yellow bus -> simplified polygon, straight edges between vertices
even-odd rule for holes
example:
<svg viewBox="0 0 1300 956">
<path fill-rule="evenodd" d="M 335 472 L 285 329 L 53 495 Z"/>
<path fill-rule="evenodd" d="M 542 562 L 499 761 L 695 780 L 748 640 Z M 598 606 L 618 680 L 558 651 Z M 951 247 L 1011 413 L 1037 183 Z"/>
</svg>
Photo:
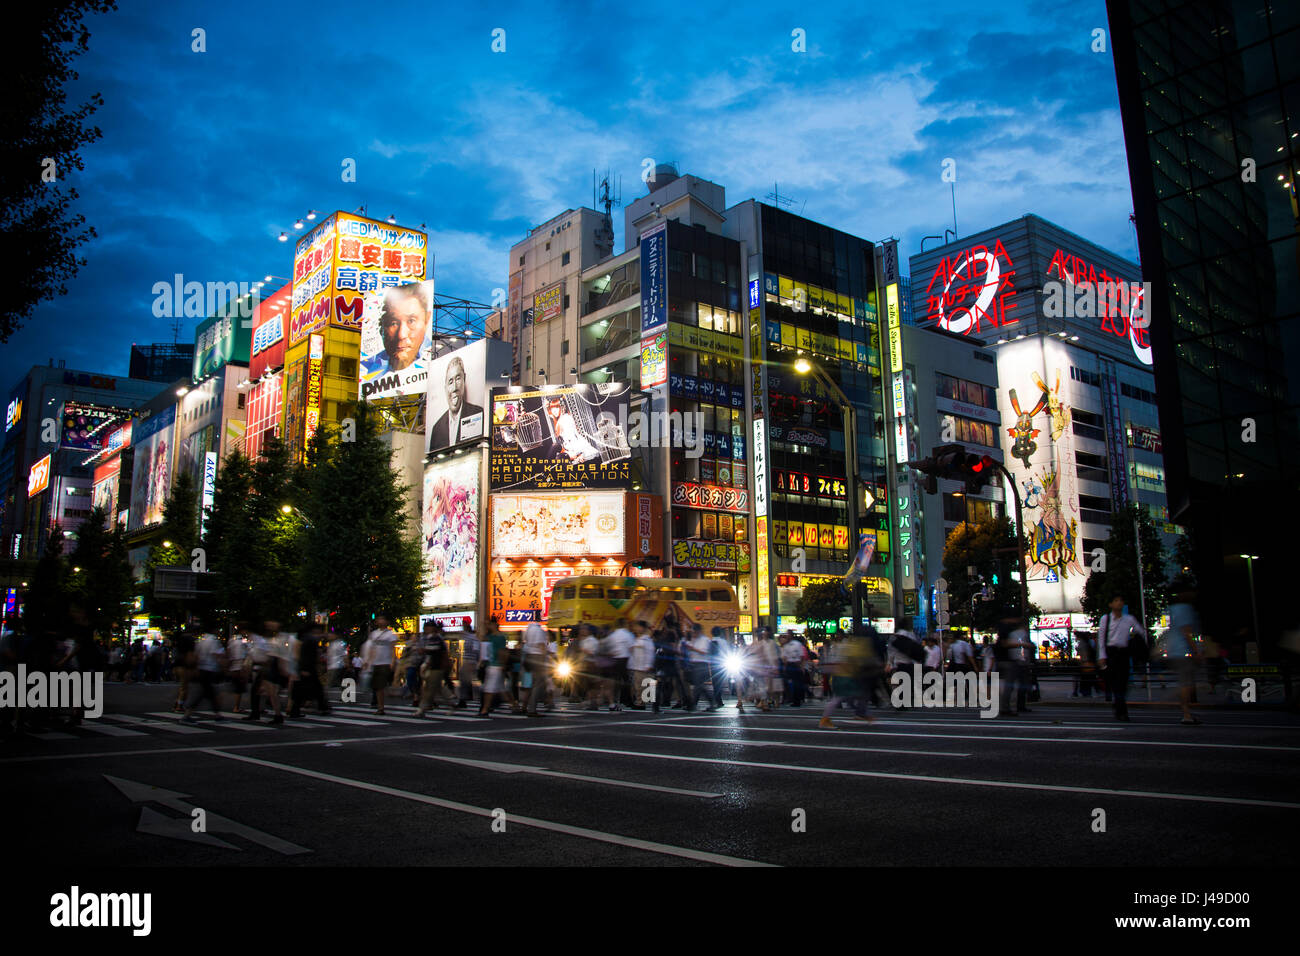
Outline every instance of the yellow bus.
<svg viewBox="0 0 1300 956">
<path fill-rule="evenodd" d="M 657 628 L 670 613 L 681 625 L 699 623 L 707 633 L 714 627 L 735 629 L 739 623 L 739 607 L 735 588 L 726 582 L 710 579 L 673 579 L 638 577 L 573 576 L 558 581 L 553 588 L 546 624 L 549 628 L 569 628 L 584 624 L 612 627 L 620 617 L 630 622 L 646 621 L 651 628 Z"/>
</svg>

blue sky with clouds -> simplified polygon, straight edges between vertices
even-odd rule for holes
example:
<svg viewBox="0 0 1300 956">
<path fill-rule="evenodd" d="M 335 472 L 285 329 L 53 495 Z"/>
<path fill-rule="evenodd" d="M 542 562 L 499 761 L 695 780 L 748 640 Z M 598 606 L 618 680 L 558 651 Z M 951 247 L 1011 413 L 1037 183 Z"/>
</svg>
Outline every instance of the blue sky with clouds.
<svg viewBox="0 0 1300 956">
<path fill-rule="evenodd" d="M 3 349 L 4 388 L 52 356 L 75 368 L 125 375 L 130 344 L 171 340 L 171 320 L 152 315 L 153 285 L 181 272 L 188 281 L 249 281 L 292 271 L 292 246 L 275 238 L 305 211 L 367 208 L 370 215 L 428 227 L 439 291 L 485 302 L 506 282 L 508 248 L 531 227 L 570 207 L 590 205 L 593 168 L 621 173 L 625 201 L 643 193 L 642 159 L 650 157 L 726 186 L 728 203 L 767 196 L 776 182 L 803 215 L 865 238 L 901 237 L 903 259 L 919 250 L 920 239 L 952 225 L 950 190 L 940 177 L 943 159 L 957 160 L 957 224 L 964 235 L 1032 211 L 1129 258 L 1136 258 L 1128 178 L 1111 55 L 1091 51 L 1093 29 L 1107 27 L 1103 0 L 1058 5 L 1018 2 L 973 7 L 969 2 L 897 5 L 664 2 L 653 4 L 482 4 L 297 2 L 121 2 L 119 12 L 90 19 L 91 43 L 69 102 L 99 90 L 106 103 L 93 119 L 105 135 L 83 153 L 85 171 L 71 178 L 81 194 L 78 208 L 99 232 L 66 296 L 43 305 Z M 356 159 L 357 182 L 341 181 L 343 159 Z M 194 28 L 206 30 L 206 53 L 191 52 Z M 505 29 L 506 52 L 492 53 L 492 31 Z M 792 51 L 794 29 L 805 30 L 807 52 Z M 180 339 L 192 341 L 196 319 L 187 319 Z M 617 249 L 623 249 L 622 218 L 616 214 Z"/>
</svg>

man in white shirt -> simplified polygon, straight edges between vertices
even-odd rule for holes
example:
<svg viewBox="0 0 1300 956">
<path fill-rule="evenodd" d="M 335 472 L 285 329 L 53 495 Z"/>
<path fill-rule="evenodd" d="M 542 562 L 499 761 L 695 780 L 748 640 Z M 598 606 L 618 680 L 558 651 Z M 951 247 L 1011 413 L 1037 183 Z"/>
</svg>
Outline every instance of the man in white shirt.
<svg viewBox="0 0 1300 956">
<path fill-rule="evenodd" d="M 693 712 L 704 693 L 704 684 L 709 678 L 709 660 L 710 640 L 704 633 L 700 624 L 694 624 L 692 638 L 687 642 L 688 680 L 691 689 L 688 710 Z M 716 710 L 712 700 L 706 697 L 709 712 Z"/>
<path fill-rule="evenodd" d="M 629 666 L 632 677 L 631 695 L 634 709 L 646 709 L 641 700 L 645 680 L 653 677 L 655 648 L 647 621 L 638 621 L 638 634 L 630 647 Z"/>
<path fill-rule="evenodd" d="M 389 619 L 383 614 L 376 616 L 375 629 L 371 632 L 363 658 L 363 666 L 371 672 L 371 685 L 376 701 L 375 705 L 378 715 L 384 715 L 385 695 L 392 680 L 397 634 L 389 628 Z"/>
<path fill-rule="evenodd" d="M 942 661 L 942 651 L 938 644 L 937 638 L 930 637 L 926 639 L 926 647 L 925 658 L 923 666 L 925 672 L 936 671 L 940 669 Z"/>
<path fill-rule="evenodd" d="M 525 709 L 526 716 L 537 718 L 541 716 L 538 710 L 538 704 L 546 692 L 549 656 L 547 634 L 540 623 L 532 621 L 525 630 L 522 663 L 525 672 L 529 677 L 530 686 Z"/>
<path fill-rule="evenodd" d="M 1099 630 L 1098 647 L 1098 659 L 1112 694 L 1116 720 L 1129 721 L 1126 698 L 1131 656 L 1130 640 L 1134 632 L 1145 639 L 1147 633 L 1142 625 L 1131 615 L 1124 612 L 1125 600 L 1123 596 L 1117 595 L 1110 600 L 1110 612 L 1102 618 Z"/>
<path fill-rule="evenodd" d="M 951 649 L 953 668 L 957 673 L 967 673 L 975 670 L 973 649 L 968 641 L 963 635 L 952 642 Z"/>
<path fill-rule="evenodd" d="M 610 692 L 611 698 L 610 711 L 621 710 L 629 676 L 629 659 L 634 636 L 627 626 L 626 619 L 619 618 L 614 629 L 605 638 L 606 654 L 611 660 L 611 685 Z"/>
<path fill-rule="evenodd" d="M 346 641 L 341 637 L 337 637 L 329 644 L 327 664 L 327 684 L 331 687 L 337 686 L 347 663 L 348 650 Z"/>
<path fill-rule="evenodd" d="M 245 663 L 248 657 L 248 645 L 242 624 L 235 630 L 226 647 L 227 675 L 231 684 L 230 689 L 234 696 L 232 712 L 237 714 L 241 712 L 241 702 L 246 682 Z"/>
<path fill-rule="evenodd" d="M 206 699 L 211 702 L 215 719 L 221 719 L 217 686 L 220 680 L 224 664 L 224 648 L 221 641 L 215 634 L 208 632 L 203 634 L 196 648 L 198 689 L 190 695 L 182 720 L 187 723 L 195 723 L 192 714 L 194 708 L 200 700 Z"/>
</svg>

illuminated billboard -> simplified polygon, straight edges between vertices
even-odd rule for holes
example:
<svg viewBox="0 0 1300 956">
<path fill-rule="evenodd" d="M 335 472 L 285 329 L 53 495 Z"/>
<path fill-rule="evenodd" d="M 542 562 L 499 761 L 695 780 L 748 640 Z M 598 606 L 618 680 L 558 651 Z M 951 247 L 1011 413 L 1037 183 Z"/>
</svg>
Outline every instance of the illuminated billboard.
<svg viewBox="0 0 1300 956">
<path fill-rule="evenodd" d="M 496 494 L 491 496 L 491 556 L 496 557 L 516 557 L 611 555 L 625 551 L 625 495 L 620 492 L 594 492 L 583 494 Z"/>
<path fill-rule="evenodd" d="M 117 420 L 128 413 L 123 409 L 78 402 L 69 401 L 64 403 L 60 439 L 60 447 L 86 451 L 99 451 L 106 430 Z"/>
<path fill-rule="evenodd" d="M 994 239 L 992 249 L 986 244 L 977 244 L 953 254 L 944 256 L 935 269 L 926 287 L 926 318 L 942 328 L 957 334 L 984 334 L 1018 320 L 1019 316 L 1013 314 L 1015 304 L 1008 301 L 1016 295 L 1015 277 L 1016 269 L 1001 241 Z"/>
<path fill-rule="evenodd" d="M 540 389 L 511 388 L 493 390 L 489 482 L 491 490 L 555 490 L 589 488 L 624 488 L 630 486 L 630 452 L 626 432 L 630 394 L 628 382 L 551 386 Z"/>
<path fill-rule="evenodd" d="M 266 372 L 278 369 L 284 366 L 287 337 L 285 328 L 290 294 L 288 290 L 280 290 L 269 299 L 259 302 L 254 310 L 249 375 L 251 380 L 260 379 Z"/>
<path fill-rule="evenodd" d="M 433 608 L 473 604 L 477 601 L 480 539 L 479 530 L 479 481 L 481 460 L 479 454 L 468 454 L 458 458 L 434 462 L 426 466 L 423 478 L 421 541 L 425 573 L 424 607 Z"/>
<path fill-rule="evenodd" d="M 615 560 L 562 559 L 558 558 L 545 565 L 531 563 L 524 565 L 503 560 L 493 563 L 489 577 L 489 592 L 488 613 L 498 618 L 502 630 L 520 630 L 532 622 L 546 621 L 553 590 L 557 583 L 570 576 L 580 575 L 623 576 L 623 562 Z"/>
<path fill-rule="evenodd" d="M 128 531 L 133 531 L 149 525 L 161 522 L 164 505 L 169 493 L 172 473 L 173 439 L 176 406 L 172 405 L 137 424 L 133 433 L 134 457 Z"/>
<path fill-rule="evenodd" d="M 435 452 L 469 441 L 479 440 L 487 436 L 487 409 L 489 405 L 489 383 L 500 383 L 508 379 L 512 360 L 511 345 L 500 340 L 484 339 L 440 355 L 430 363 L 426 415 L 426 451 Z"/>
<path fill-rule="evenodd" d="M 323 381 L 324 336 L 315 334 L 310 337 L 309 357 L 308 356 L 304 394 L 304 443 L 310 443 L 317 431 L 320 421 Z"/>
<path fill-rule="evenodd" d="M 95 469 L 93 478 L 92 495 L 92 508 L 104 508 L 107 513 L 110 527 L 115 520 L 121 464 L 121 456 L 115 456 Z"/>
<path fill-rule="evenodd" d="M 564 284 L 562 281 L 541 290 L 534 295 L 533 318 L 534 323 L 541 323 L 560 316 L 563 312 Z"/>
<path fill-rule="evenodd" d="M 288 340 L 289 348 L 330 326 L 362 331 L 365 298 L 368 293 L 382 293 L 394 287 L 425 280 L 427 263 L 427 237 L 425 233 L 337 211 L 301 238 L 296 245 Z"/>
<path fill-rule="evenodd" d="M 28 498 L 34 497 L 47 489 L 49 484 L 51 456 L 47 454 L 33 465 L 29 471 L 28 484 Z"/>
<path fill-rule="evenodd" d="M 394 286 L 382 292 L 367 293 L 364 298 L 360 345 L 359 382 L 359 398 L 369 400 L 423 393 L 426 389 L 432 352 L 434 282 L 430 280 Z"/>
<path fill-rule="evenodd" d="M 252 333 L 252 327 L 249 320 L 231 316 L 214 316 L 197 325 L 192 371 L 192 381 L 196 383 L 213 374 L 229 362 L 248 364 Z"/>
<path fill-rule="evenodd" d="M 1071 356 L 1064 344 L 1050 340 L 1033 339 L 1004 346 L 998 353 L 999 402 L 1006 467 L 1018 485 L 1023 504 L 1024 532 L 1029 541 L 1026 565 L 1031 600 L 1047 612 L 1061 612 L 1078 606 L 1087 572 L 1081 544 L 1081 520 L 1074 431 L 1071 426 L 1076 383 L 1070 376 Z M 1080 403 L 1086 403 L 1087 395 L 1079 394 Z"/>
</svg>

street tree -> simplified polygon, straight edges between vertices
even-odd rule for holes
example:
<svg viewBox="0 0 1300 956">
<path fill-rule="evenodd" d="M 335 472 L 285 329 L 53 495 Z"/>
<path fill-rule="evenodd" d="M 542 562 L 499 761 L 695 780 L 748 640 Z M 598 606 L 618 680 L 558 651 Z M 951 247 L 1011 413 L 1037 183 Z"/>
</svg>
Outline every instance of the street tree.
<svg viewBox="0 0 1300 956">
<path fill-rule="evenodd" d="M 151 616 L 158 618 L 165 627 L 176 628 L 186 620 L 188 611 L 201 611 L 203 602 L 185 602 L 180 600 L 156 598 L 154 594 L 154 572 L 158 567 L 191 569 L 199 539 L 199 498 L 192 474 L 184 470 L 177 476 L 165 505 L 157 543 L 152 546 L 146 562 L 146 576 L 139 586 Z"/>
<path fill-rule="evenodd" d="M 107 510 L 100 506 L 93 509 L 78 530 L 76 544 L 69 559 L 73 569 L 66 590 L 67 595 L 84 609 L 92 629 L 105 639 L 115 636 L 129 616 L 135 589 L 124 532 L 116 522 L 111 522 Z"/>
<path fill-rule="evenodd" d="M 67 623 L 67 590 L 69 567 L 64 552 L 66 540 L 61 524 L 56 523 L 51 530 L 47 543 L 38 562 L 24 601 L 24 626 L 29 634 L 36 635 L 48 632 L 63 632 Z"/>
<path fill-rule="evenodd" d="M 1141 591 L 1145 598 L 1146 627 L 1159 618 L 1168 605 L 1168 576 L 1165 551 L 1160 532 L 1146 509 L 1136 505 L 1130 505 L 1113 515 L 1110 535 L 1104 545 L 1104 569 L 1092 570 L 1085 585 L 1081 604 L 1083 611 L 1099 623 L 1113 596 L 1119 595 L 1125 598 L 1134 617 L 1142 617 L 1142 603 L 1139 599 L 1139 582 L 1137 541 L 1141 542 Z M 1135 522 L 1141 531 L 1135 537 Z"/>
<path fill-rule="evenodd" d="M 335 612 L 334 626 L 342 631 L 366 626 L 373 615 L 382 613 L 395 618 L 415 615 L 421 605 L 422 559 L 418 541 L 407 531 L 406 489 L 392 465 L 390 450 L 379 436 L 375 414 L 362 402 L 355 415 L 353 440 L 344 442 L 332 428 L 307 475 L 308 500 L 300 515 L 306 528 L 305 577 L 316 606 Z"/>
<path fill-rule="evenodd" d="M 976 630 L 991 631 L 1004 616 L 1019 613 L 1022 596 L 1020 583 L 1012 578 L 1012 570 L 1019 571 L 1017 536 L 1010 518 L 1001 516 L 974 523 L 962 522 L 950 532 L 944 548 L 943 576 L 948 581 L 949 610 L 952 626 L 972 627 L 972 597 L 973 599 L 973 625 Z M 1026 614 L 1031 619 L 1038 615 L 1038 608 L 1031 603 Z M 983 597 L 986 590 L 991 596 L 988 600 Z"/>
<path fill-rule="evenodd" d="M 85 168 L 79 150 L 101 138 L 100 128 L 86 125 L 90 117 L 103 103 L 102 95 L 93 92 L 82 105 L 69 109 L 67 88 L 79 78 L 71 63 L 89 50 L 89 30 L 84 21 L 87 14 L 116 10 L 114 0 L 62 0 L 23 6 L 19 23 L 31 25 L 6 44 L 6 73 L 13 78 L 0 105 L 0 125 L 6 132 L 0 140 L 0 255 L 12 280 L 0 314 L 0 342 L 5 342 L 28 319 L 37 304 L 67 292 L 67 283 L 86 262 L 76 251 L 96 234 L 83 215 L 70 213 L 78 191 L 67 186 L 69 173 Z"/>
<path fill-rule="evenodd" d="M 849 609 L 849 600 L 842 583 L 838 580 L 809 584 L 804 589 L 795 607 L 795 618 L 798 623 L 807 623 L 807 631 L 810 636 L 824 638 L 829 630 L 828 624 L 837 622 Z"/>
</svg>

